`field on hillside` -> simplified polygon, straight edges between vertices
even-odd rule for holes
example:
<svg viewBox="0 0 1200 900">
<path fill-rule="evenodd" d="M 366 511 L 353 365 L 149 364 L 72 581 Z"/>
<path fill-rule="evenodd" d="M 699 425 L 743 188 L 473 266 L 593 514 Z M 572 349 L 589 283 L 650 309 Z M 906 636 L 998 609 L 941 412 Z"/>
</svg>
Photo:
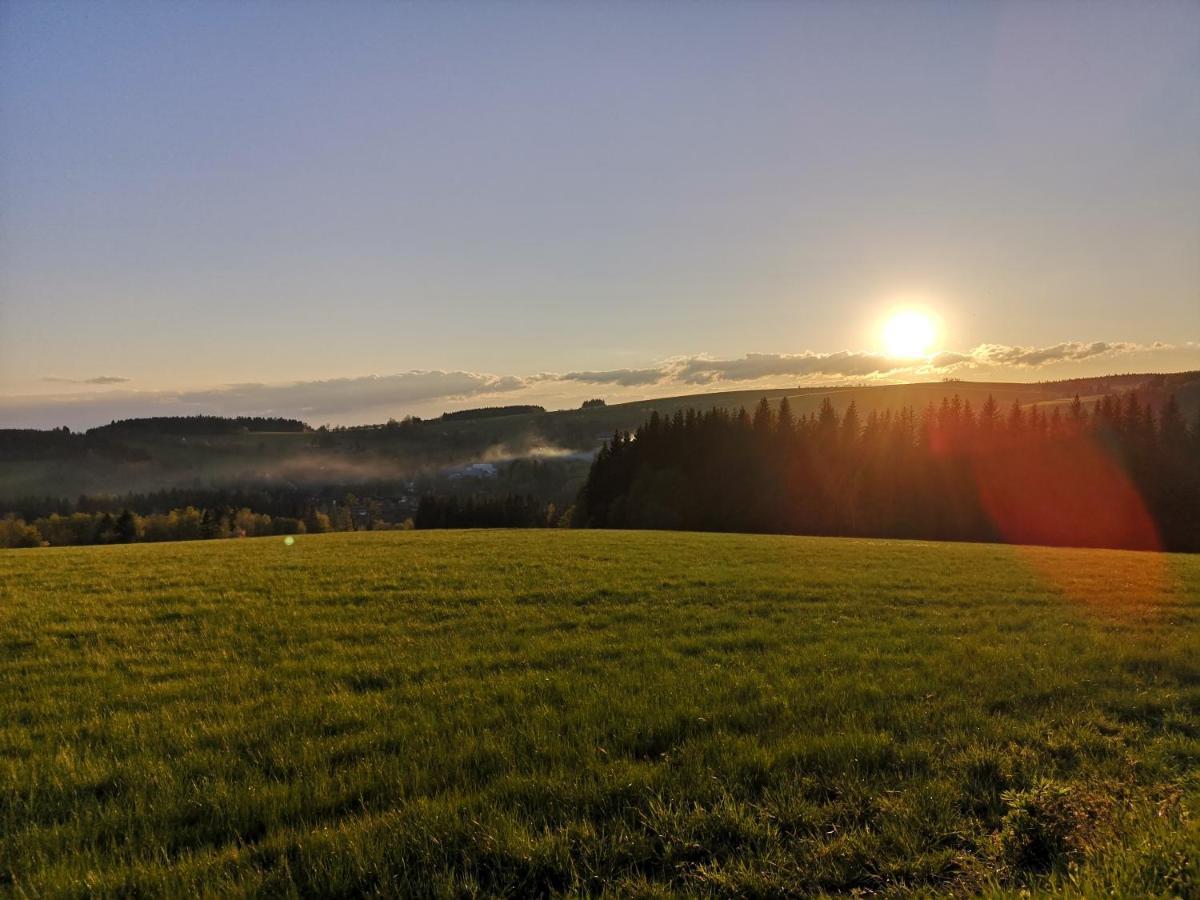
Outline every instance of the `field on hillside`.
<svg viewBox="0 0 1200 900">
<path fill-rule="evenodd" d="M 1198 896 L 1200 884 L 1200 557 L 980 545 L 645 532 L 513 531 L 344 534 L 278 539 L 0 551 L 0 892 L 26 896 L 245 894 L 532 896 L 564 893 L 757 895 L 1039 889 L 1095 894 Z"/>
</svg>

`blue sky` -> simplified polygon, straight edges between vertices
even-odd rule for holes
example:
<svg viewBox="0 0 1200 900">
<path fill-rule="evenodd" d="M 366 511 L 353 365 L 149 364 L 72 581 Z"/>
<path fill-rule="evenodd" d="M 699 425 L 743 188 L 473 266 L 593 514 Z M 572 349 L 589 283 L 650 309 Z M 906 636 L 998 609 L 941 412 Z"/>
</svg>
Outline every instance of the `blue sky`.
<svg viewBox="0 0 1200 900">
<path fill-rule="evenodd" d="M 605 389 L 617 397 L 805 380 L 940 377 L 942 367 L 872 363 L 886 311 L 915 301 L 943 321 L 940 348 L 963 356 L 955 376 L 1030 379 L 1117 370 L 1200 368 L 1200 5 L 1193 3 L 447 3 L 8 3 L 0 8 L 0 425 L 65 416 L 82 423 L 115 409 L 276 410 L 285 384 L 302 410 L 309 382 L 355 394 L 329 416 L 342 422 L 517 398 L 567 403 Z M 734 361 L 702 384 L 680 375 L 689 359 Z M 978 349 L 993 346 L 1060 353 L 1022 356 Z"/>
</svg>

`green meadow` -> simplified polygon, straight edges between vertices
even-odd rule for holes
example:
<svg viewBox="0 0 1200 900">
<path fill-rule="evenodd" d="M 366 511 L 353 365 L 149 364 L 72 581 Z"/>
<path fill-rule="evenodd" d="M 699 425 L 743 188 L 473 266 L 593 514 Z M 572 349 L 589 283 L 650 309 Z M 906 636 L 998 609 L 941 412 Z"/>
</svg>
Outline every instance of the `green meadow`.
<svg viewBox="0 0 1200 900">
<path fill-rule="evenodd" d="M 0 893 L 18 896 L 676 896 L 763 896 L 954 893 L 1200 896 L 1200 558 L 1111 551 L 743 535 L 548 531 L 365 533 L 171 544 L 0 551 Z"/>
</svg>

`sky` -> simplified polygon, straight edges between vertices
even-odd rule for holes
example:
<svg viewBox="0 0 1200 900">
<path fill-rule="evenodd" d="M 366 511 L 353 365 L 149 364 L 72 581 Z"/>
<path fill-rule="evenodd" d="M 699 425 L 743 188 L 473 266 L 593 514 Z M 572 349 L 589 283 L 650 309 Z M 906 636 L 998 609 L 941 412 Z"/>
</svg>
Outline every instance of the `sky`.
<svg viewBox="0 0 1200 900">
<path fill-rule="evenodd" d="M 129 414 L 293 414 L 315 422 L 352 423 L 504 402 L 569 406 L 593 395 L 615 400 L 744 387 L 954 378 L 1025 381 L 1116 372 L 1200 369 L 1200 4 L 1075 2 L 617 3 L 20 2 L 0 2 L 0 427 L 88 426 Z M 880 337 L 890 311 L 922 307 L 938 322 L 937 339 L 918 360 L 894 358 Z"/>
</svg>

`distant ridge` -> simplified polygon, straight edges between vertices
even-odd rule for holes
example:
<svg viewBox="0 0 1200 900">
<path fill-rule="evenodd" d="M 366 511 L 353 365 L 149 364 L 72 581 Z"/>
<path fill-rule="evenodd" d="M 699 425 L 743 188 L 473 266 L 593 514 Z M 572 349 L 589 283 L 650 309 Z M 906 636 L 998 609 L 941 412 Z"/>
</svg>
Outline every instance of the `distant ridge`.
<svg viewBox="0 0 1200 900">
<path fill-rule="evenodd" d="M 228 417 L 207 415 L 134 418 L 115 420 L 106 425 L 88 429 L 88 434 L 121 433 L 130 434 L 134 433 L 172 435 L 216 435 L 261 432 L 269 433 L 288 432 L 303 432 L 310 429 L 305 422 L 292 418 L 248 416 Z"/>
</svg>

